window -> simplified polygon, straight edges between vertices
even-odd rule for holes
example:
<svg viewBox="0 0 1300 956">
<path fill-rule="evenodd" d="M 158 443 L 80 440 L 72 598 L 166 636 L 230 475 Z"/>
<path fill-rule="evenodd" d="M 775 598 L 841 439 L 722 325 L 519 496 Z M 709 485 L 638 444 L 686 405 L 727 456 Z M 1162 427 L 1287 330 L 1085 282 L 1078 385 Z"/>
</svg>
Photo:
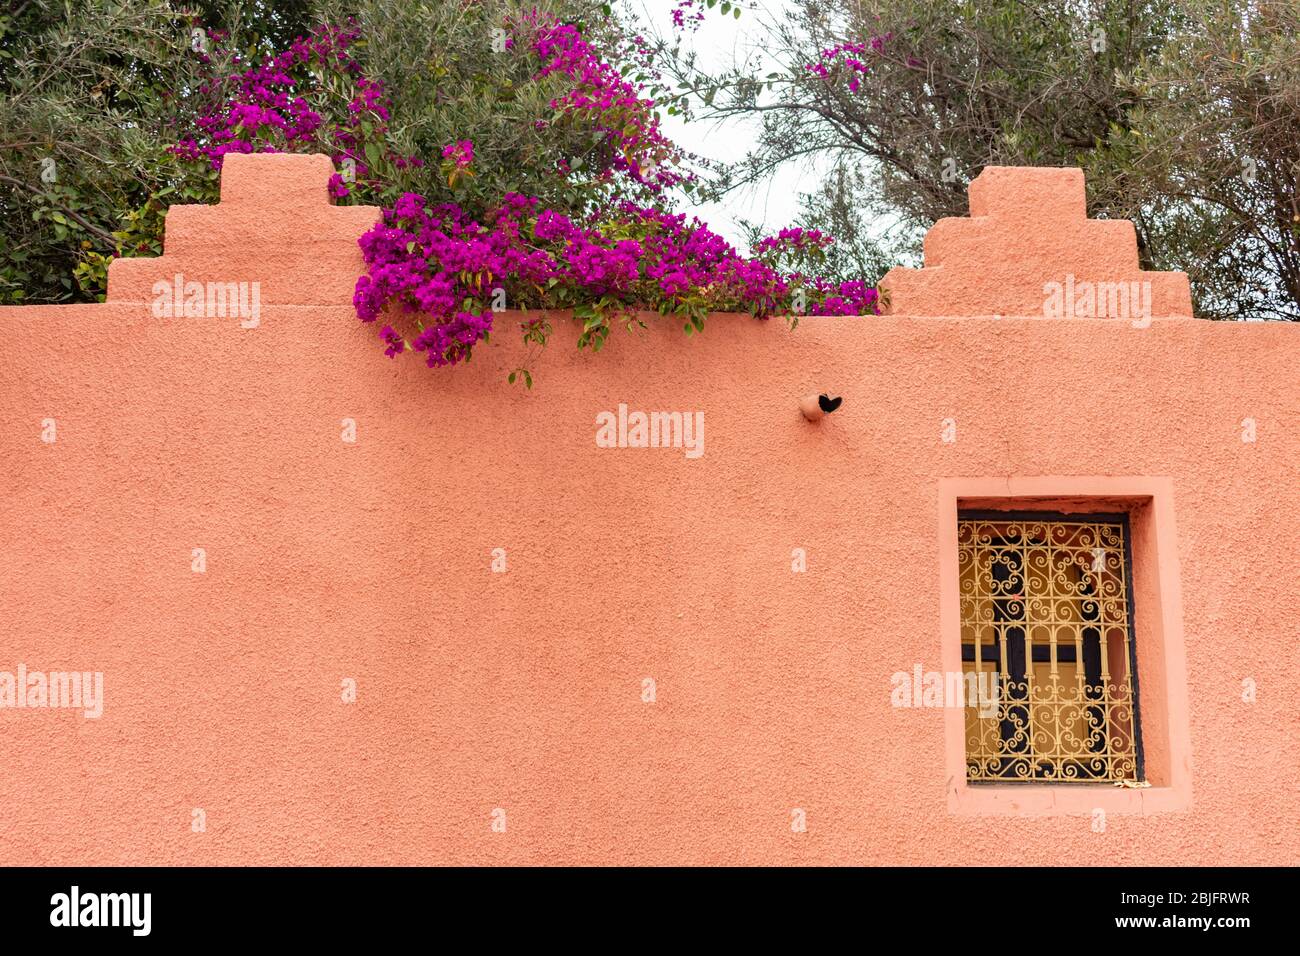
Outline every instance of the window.
<svg viewBox="0 0 1300 956">
<path fill-rule="evenodd" d="M 1051 512 L 960 512 L 958 516 L 958 554 L 962 668 L 965 673 L 994 672 L 998 691 L 996 707 L 965 710 L 966 779 L 971 782 L 1090 783 L 1142 780 L 1142 757 L 1138 727 L 1128 515 L 1119 514 L 1062 514 Z"/>
</svg>

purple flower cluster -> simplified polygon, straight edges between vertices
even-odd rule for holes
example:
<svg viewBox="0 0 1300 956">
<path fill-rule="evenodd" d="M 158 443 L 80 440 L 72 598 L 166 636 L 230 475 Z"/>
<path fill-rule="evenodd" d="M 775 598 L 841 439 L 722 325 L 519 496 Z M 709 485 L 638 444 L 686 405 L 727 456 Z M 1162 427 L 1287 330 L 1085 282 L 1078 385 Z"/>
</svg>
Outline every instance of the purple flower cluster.
<svg viewBox="0 0 1300 956">
<path fill-rule="evenodd" d="M 434 318 L 432 325 L 420 322 L 410 344 L 415 351 L 425 352 L 429 366 L 453 364 L 468 356 L 473 345 L 492 330 L 492 313 L 485 303 L 502 281 L 540 281 L 554 268 L 547 255 L 526 249 L 520 241 L 517 214 L 534 208 L 520 197 L 509 196 L 499 211 L 494 228 L 488 229 L 473 221 L 457 206 L 448 204 L 427 208 L 424 197 L 407 192 L 359 242 L 370 273 L 358 279 L 353 303 L 361 320 L 372 323 L 391 302 L 401 302 L 406 311 Z M 391 357 L 404 350 L 404 340 L 388 325 L 380 333 Z"/>
<path fill-rule="evenodd" d="M 675 28 L 680 29 L 689 29 L 694 31 L 705 18 L 704 12 L 697 4 L 697 0 L 678 0 L 671 12 L 671 18 Z"/>
<path fill-rule="evenodd" d="M 798 226 L 781 229 L 777 235 L 760 239 L 754 246 L 754 253 L 802 251 L 812 249 L 823 250 L 832 245 L 834 241 L 832 237 L 816 229 L 805 229 Z"/>
<path fill-rule="evenodd" d="M 604 60 L 584 38 L 577 26 L 557 22 L 535 12 L 529 16 L 537 35 L 532 48 L 543 63 L 535 78 L 561 74 L 573 81 L 570 89 L 550 102 L 551 107 L 561 113 L 578 115 L 607 138 L 614 168 L 656 193 L 690 178 L 668 168 L 682 158 L 681 150 L 663 134 L 656 116 L 654 100 L 641 98 L 639 88 L 625 79 L 617 68 Z"/>
<path fill-rule="evenodd" d="M 852 93 L 857 93 L 860 88 L 862 75 L 868 72 L 870 66 L 858 57 L 883 51 L 885 44 L 892 38 L 892 34 L 872 37 L 868 43 L 845 42 L 821 51 L 818 62 L 804 65 L 805 71 L 829 80 L 838 66 L 842 65 L 850 74 L 847 85 Z"/>
<path fill-rule="evenodd" d="M 471 356 L 473 346 L 493 330 L 492 301 L 502 296 L 515 306 L 563 308 L 601 300 L 614 311 L 656 310 L 664 314 L 694 315 L 715 311 L 746 311 L 762 318 L 792 308 L 800 289 L 808 314 L 861 315 L 877 313 L 876 291 L 860 282 L 833 283 L 797 274 L 783 274 L 759 257 L 746 257 L 697 220 L 625 202 L 597 223 L 578 223 L 532 198 L 510 193 L 483 225 L 452 203 L 428 208 L 424 197 L 407 192 L 359 242 L 369 273 L 358 279 L 353 302 L 361 321 L 372 322 L 397 308 L 414 326 L 410 347 L 425 354 L 428 366 L 452 365 Z M 831 240 L 821 232 L 794 228 L 757 244 L 764 252 L 825 247 Z M 380 334 L 390 358 L 405 350 L 406 340 L 388 324 Z"/>
<path fill-rule="evenodd" d="M 398 333 L 391 326 L 385 325 L 381 331 L 381 338 L 386 345 L 385 352 L 389 357 L 393 357 L 405 350 L 405 341 L 402 336 Z"/>
<path fill-rule="evenodd" d="M 213 106 L 197 120 L 199 136 L 182 138 L 171 150 L 186 160 L 207 159 L 213 168 L 220 168 L 227 153 L 325 150 L 340 164 L 347 163 L 352 172 L 348 182 L 338 173 L 330 180 L 329 193 L 337 199 L 349 195 L 352 181 L 363 180 L 372 172 L 366 162 L 365 145 L 373 140 L 382 146 L 390 117 L 389 106 L 382 82 L 368 78 L 348 51 L 360 34 L 355 27 L 333 27 L 326 24 L 293 41 L 289 48 L 237 74 L 211 78 L 200 91 L 213 100 Z M 310 93 L 320 80 L 316 74 L 343 77 L 351 84 L 352 97 L 343 115 L 327 119 L 311 107 L 300 91 Z M 421 164 L 417 158 L 388 157 L 395 162 Z M 225 36 L 215 31 L 211 37 L 217 50 Z"/>
<path fill-rule="evenodd" d="M 464 169 L 470 166 L 474 159 L 473 142 L 468 140 L 463 140 L 445 146 L 442 151 L 442 157 L 451 161 L 456 169 Z"/>
</svg>

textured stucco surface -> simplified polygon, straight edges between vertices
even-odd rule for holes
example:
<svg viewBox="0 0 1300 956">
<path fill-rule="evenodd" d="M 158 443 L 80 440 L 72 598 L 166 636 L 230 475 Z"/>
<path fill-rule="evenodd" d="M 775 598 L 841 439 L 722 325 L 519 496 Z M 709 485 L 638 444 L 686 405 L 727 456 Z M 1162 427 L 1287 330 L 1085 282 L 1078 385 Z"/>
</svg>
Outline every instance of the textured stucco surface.
<svg viewBox="0 0 1300 956">
<path fill-rule="evenodd" d="M 325 220 L 329 213 L 253 217 L 277 200 L 250 187 L 246 212 L 231 212 L 233 271 L 203 249 L 192 254 L 218 278 L 255 280 L 257 262 L 313 242 L 307 278 L 276 277 L 255 329 L 231 319 L 153 319 L 146 296 L 152 278 L 199 270 L 169 244 L 167 262 L 119 268 L 108 305 L 3 309 L 0 370 L 0 669 L 102 670 L 105 714 L 0 709 L 0 863 L 609 863 L 1300 863 L 1300 694 L 1297 378 L 1300 329 L 1277 324 L 1232 325 L 1159 317 L 1146 329 L 1124 321 L 914 316 L 900 295 L 890 317 L 779 322 L 715 315 L 701 337 L 672 328 L 613 335 L 601 355 L 578 354 L 571 325 L 559 318 L 530 392 L 504 384 L 523 351 L 506 333 L 454 371 L 388 360 L 347 303 L 359 264 L 354 245 L 317 240 L 294 222 Z M 954 816 L 946 803 L 944 711 L 890 708 L 891 673 L 940 666 L 938 489 L 943 477 L 1167 476 L 1176 508 L 1194 778 L 1189 812 L 1111 814 L 1101 834 L 1088 816 Z M 705 455 L 689 461 L 680 449 L 598 449 L 594 416 L 618 408 L 705 412 Z M 814 390 L 844 395 L 843 408 L 814 425 L 798 414 L 798 398 Z M 807 549 L 808 572 L 791 573 L 791 549 Z M 807 833 L 791 832 L 791 808 L 807 811 Z M 206 549 L 207 573 L 191 572 L 191 549 Z M 357 680 L 357 703 L 341 702 L 340 681 Z M 508 571 L 492 573 L 493 548 L 506 549 Z M 44 418 L 57 420 L 57 442 L 40 441 Z M 506 810 L 507 832 L 491 832 L 492 809 Z M 657 702 L 642 703 L 642 678 L 655 679 Z M 341 441 L 342 419 L 356 420 L 356 444 Z M 1245 677 L 1258 681 L 1258 701 L 1241 701 Z M 1242 419 L 1256 419 L 1257 441 L 1241 441 Z M 192 809 L 206 811 L 207 832 L 191 832 Z M 956 420 L 957 441 L 940 441 L 945 418 Z M 1015 261 L 1017 247 L 985 251 Z"/>
</svg>

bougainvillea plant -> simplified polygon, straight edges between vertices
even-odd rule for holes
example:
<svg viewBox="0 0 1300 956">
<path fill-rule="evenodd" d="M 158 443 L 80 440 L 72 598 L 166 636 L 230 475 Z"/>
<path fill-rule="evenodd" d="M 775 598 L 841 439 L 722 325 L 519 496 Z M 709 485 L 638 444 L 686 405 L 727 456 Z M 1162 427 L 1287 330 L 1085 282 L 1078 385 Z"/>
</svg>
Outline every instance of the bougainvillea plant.
<svg viewBox="0 0 1300 956">
<path fill-rule="evenodd" d="M 428 208 L 423 197 L 408 193 L 360 241 L 369 273 L 359 278 L 354 303 L 362 321 L 374 322 L 383 316 L 410 324 L 405 333 L 386 323 L 379 332 L 390 357 L 410 348 L 425 355 L 428 366 L 452 365 L 471 356 L 473 346 L 492 332 L 494 316 L 507 302 L 518 308 L 565 308 L 584 323 L 578 344 L 599 351 L 614 323 L 639 324 L 643 310 L 683 318 L 687 334 L 702 330 L 706 315 L 711 311 L 746 312 L 761 318 L 783 311 L 798 314 L 864 315 L 876 313 L 876 291 L 859 282 L 830 283 L 804 274 L 780 272 L 771 261 L 790 255 L 814 256 L 831 241 L 819 233 L 792 228 L 759 244 L 754 257 L 745 256 L 697 220 L 625 202 L 595 223 L 578 223 L 526 196 L 510 193 L 483 223 L 469 218 L 453 203 Z M 544 345 L 550 329 L 541 318 L 521 323 L 526 341 Z"/>
<path fill-rule="evenodd" d="M 599 350 L 616 323 L 634 328 L 654 313 L 680 321 L 688 335 L 702 330 L 709 312 L 745 312 L 759 318 L 786 313 L 794 324 L 800 314 L 863 315 L 877 312 L 876 291 L 859 282 L 832 283 L 816 276 L 816 264 L 833 240 L 814 230 L 789 229 L 757 243 L 748 257 L 700 222 L 670 211 L 669 193 L 695 181 L 686 156 L 664 134 L 645 82 L 624 73 L 648 69 L 646 43 L 638 36 L 624 37 L 617 56 L 625 68 L 615 68 L 578 26 L 535 11 L 503 17 L 489 35 L 497 53 L 522 61 L 524 82 L 544 89 L 549 117 L 532 121 L 537 129 L 552 125 L 592 145 L 579 155 L 551 157 L 552 167 L 535 185 L 547 197 L 504 189 L 491 200 L 491 168 L 480 177 L 480 156 L 494 147 L 455 130 L 441 142 L 408 143 L 392 130 L 394 105 L 384 82 L 369 75 L 354 50 L 365 45 L 357 26 L 322 27 L 259 64 L 213 78 L 203 91 L 212 101 L 194 133 L 173 148 L 185 160 L 218 168 L 228 152 L 325 151 L 339 168 L 329 187 L 337 202 L 372 202 L 384 207 L 381 221 L 359 239 L 367 271 L 358 281 L 353 303 L 361 321 L 375 324 L 386 355 L 421 352 L 430 368 L 466 361 L 511 310 L 569 310 L 581 324 L 578 346 Z M 552 328 L 545 318 L 512 319 L 529 345 L 544 346 Z M 519 367 L 509 377 L 532 385 L 531 371 Z"/>
<path fill-rule="evenodd" d="M 375 175 L 381 163 L 423 165 L 422 158 L 393 155 L 386 138 L 390 116 L 383 83 L 366 76 L 359 61 L 349 51 L 360 35 L 355 26 L 339 27 L 325 25 L 293 41 L 289 48 L 239 73 L 212 76 L 199 90 L 211 105 L 198 116 L 196 135 L 184 137 L 171 150 L 181 158 L 209 164 L 219 170 L 227 153 L 322 151 L 330 154 L 340 171 L 330 182 L 330 194 L 341 199 L 356 191 L 370 198 L 380 198 L 384 181 Z M 216 30 L 206 39 L 220 51 L 225 35 Z M 199 55 L 211 63 L 206 51 Z"/>
</svg>

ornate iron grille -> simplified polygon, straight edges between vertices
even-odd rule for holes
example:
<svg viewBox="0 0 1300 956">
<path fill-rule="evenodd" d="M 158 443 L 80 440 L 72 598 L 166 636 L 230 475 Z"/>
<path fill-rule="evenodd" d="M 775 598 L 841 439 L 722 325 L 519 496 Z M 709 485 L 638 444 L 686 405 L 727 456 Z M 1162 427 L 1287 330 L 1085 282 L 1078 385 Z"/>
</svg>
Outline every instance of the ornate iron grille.
<svg viewBox="0 0 1300 956">
<path fill-rule="evenodd" d="M 1142 770 L 1134 687 L 1135 678 L 1127 516 L 961 512 L 958 527 L 963 672 L 995 671 L 998 691 L 996 707 L 965 710 L 967 777 L 968 781 L 1076 782 L 1139 781 Z"/>
</svg>

